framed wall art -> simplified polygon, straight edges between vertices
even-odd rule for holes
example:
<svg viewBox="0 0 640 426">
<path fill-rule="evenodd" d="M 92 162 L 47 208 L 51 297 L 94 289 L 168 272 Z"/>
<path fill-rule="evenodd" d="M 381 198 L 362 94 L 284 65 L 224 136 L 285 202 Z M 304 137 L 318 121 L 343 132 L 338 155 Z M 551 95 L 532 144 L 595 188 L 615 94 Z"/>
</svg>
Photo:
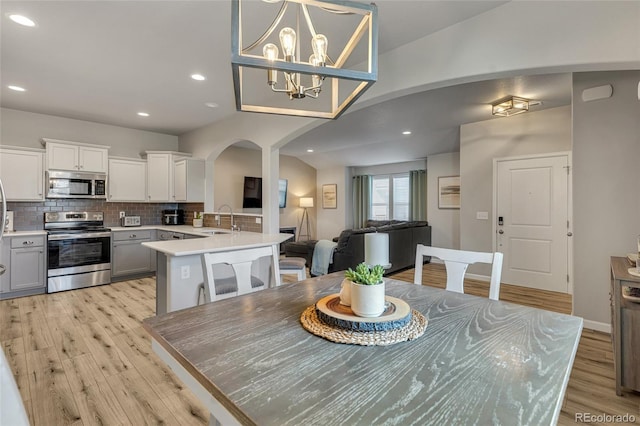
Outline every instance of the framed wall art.
<svg viewBox="0 0 640 426">
<path fill-rule="evenodd" d="M 337 209 L 337 184 L 326 184 L 322 186 L 322 208 L 327 209 Z"/>
<path fill-rule="evenodd" d="M 460 176 L 444 176 L 438 178 L 438 209 L 460 209 Z"/>
</svg>

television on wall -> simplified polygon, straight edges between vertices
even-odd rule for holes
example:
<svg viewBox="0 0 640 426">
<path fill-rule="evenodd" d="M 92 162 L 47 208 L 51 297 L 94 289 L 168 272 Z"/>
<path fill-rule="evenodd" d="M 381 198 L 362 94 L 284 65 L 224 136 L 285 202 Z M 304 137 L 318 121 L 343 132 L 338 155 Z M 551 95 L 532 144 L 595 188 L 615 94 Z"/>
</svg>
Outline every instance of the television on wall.
<svg viewBox="0 0 640 426">
<path fill-rule="evenodd" d="M 250 177 L 244 176 L 243 201 L 243 208 L 262 208 L 262 177 Z M 286 179 L 280 179 L 278 183 L 278 191 L 279 207 L 282 208 L 286 207 L 287 190 L 288 182 Z"/>
</svg>

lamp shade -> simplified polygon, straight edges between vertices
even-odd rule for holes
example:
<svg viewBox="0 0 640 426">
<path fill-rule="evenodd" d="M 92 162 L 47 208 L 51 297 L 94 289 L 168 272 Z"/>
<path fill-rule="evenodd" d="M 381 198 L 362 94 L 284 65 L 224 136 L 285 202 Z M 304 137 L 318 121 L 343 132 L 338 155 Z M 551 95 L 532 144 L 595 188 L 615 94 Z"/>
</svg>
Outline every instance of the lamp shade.
<svg viewBox="0 0 640 426">
<path fill-rule="evenodd" d="M 389 234 L 385 233 L 367 233 L 365 236 L 365 263 L 370 266 L 381 265 L 386 268 L 390 267 L 389 258 Z"/>
<path fill-rule="evenodd" d="M 309 197 L 301 197 L 299 201 L 299 206 L 303 208 L 310 208 L 314 206 L 313 198 Z"/>
</svg>

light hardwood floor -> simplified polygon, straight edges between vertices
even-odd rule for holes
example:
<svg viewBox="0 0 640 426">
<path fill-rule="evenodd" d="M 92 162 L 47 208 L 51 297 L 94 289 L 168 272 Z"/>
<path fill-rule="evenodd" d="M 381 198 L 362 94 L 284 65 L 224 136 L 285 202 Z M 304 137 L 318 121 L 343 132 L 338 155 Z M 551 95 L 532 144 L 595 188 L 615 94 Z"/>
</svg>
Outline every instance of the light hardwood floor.
<svg viewBox="0 0 640 426">
<path fill-rule="evenodd" d="M 195 425 L 208 423 L 208 413 L 193 395 L 152 352 L 148 335 L 141 326 L 141 320 L 155 314 L 155 280 L 147 278 L 80 290 L 0 301 L 0 340 L 14 373 L 32 425 L 141 425 L 146 424 Z M 574 424 L 575 413 L 608 414 L 633 414 L 640 425 L 640 395 L 627 393 L 624 397 L 616 397 L 614 389 L 614 376 L 610 338 L 607 334 L 584 331 L 568 387 L 560 424 Z M 557 293 L 533 291 L 519 287 L 503 285 L 500 299 L 566 313 L 571 310 L 571 297 Z M 442 265 L 427 265 L 422 282 L 444 288 L 445 274 Z M 489 284 L 467 279 L 465 286 L 467 293 L 487 296 Z M 413 282 L 413 269 L 393 276 L 406 281 Z"/>
</svg>

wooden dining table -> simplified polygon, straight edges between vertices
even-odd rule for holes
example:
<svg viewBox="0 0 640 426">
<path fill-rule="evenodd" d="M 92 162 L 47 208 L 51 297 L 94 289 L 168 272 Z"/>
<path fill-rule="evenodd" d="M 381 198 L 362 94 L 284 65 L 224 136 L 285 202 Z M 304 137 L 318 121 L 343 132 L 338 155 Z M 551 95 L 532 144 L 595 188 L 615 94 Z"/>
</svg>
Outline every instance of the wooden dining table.
<svg viewBox="0 0 640 426">
<path fill-rule="evenodd" d="M 386 294 L 403 300 L 429 320 L 424 334 L 416 339 L 387 346 L 368 346 L 334 343 L 305 330 L 300 323 L 301 313 L 324 296 L 339 292 L 344 273 L 336 273 L 145 319 L 144 326 L 151 336 L 154 351 L 200 399 L 220 424 L 265 425 L 332 425 L 523 424 L 556 424 L 584 322 L 581 318 L 390 279 L 386 279 Z"/>
</svg>

